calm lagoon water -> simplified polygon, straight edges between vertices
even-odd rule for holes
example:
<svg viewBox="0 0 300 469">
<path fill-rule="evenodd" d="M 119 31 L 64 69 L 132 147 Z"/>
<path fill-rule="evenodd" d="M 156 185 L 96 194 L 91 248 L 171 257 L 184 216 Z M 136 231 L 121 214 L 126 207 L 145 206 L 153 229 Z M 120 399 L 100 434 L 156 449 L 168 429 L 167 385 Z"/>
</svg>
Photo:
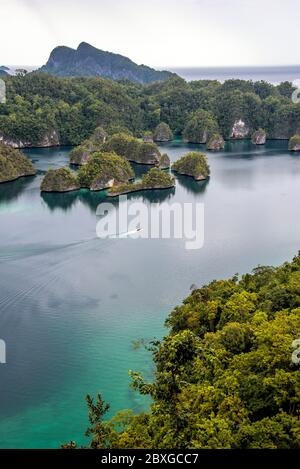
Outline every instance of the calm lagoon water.
<svg viewBox="0 0 300 469">
<path fill-rule="evenodd" d="M 300 187 L 300 157 L 287 153 L 287 142 L 270 142 L 264 147 L 255 147 L 247 141 L 228 143 L 224 152 L 208 154 L 212 178 L 206 183 L 197 183 L 189 178 L 178 177 L 175 191 L 138 193 L 130 197 L 130 203 L 143 200 L 147 204 L 162 202 L 203 202 L 205 206 L 205 242 L 202 250 L 186 251 L 183 240 L 96 239 L 96 206 L 105 200 L 105 194 L 82 191 L 76 193 L 40 195 L 39 186 L 43 172 L 49 167 L 60 167 L 68 162 L 68 148 L 32 150 L 26 152 L 39 169 L 38 176 L 0 185 L 0 338 L 7 342 L 7 365 L 0 365 L 0 448 L 31 448 L 58 447 L 60 443 L 72 439 L 84 443 L 83 434 L 87 425 L 87 414 L 84 398 L 87 393 L 101 392 L 104 398 L 111 403 L 112 413 L 125 408 L 142 409 L 149 403 L 129 388 L 128 369 L 141 371 L 150 378 L 152 370 L 151 357 L 144 349 L 135 350 L 132 341 L 142 338 L 162 337 L 165 331 L 163 324 L 168 312 L 187 295 L 192 284 L 200 285 L 211 280 L 249 271 L 258 264 L 278 264 L 291 258 L 299 249 L 300 222 L 299 213 Z M 189 149 L 203 147 L 175 142 L 163 146 L 173 161 Z M 137 166 L 138 173 L 147 169 Z"/>
</svg>

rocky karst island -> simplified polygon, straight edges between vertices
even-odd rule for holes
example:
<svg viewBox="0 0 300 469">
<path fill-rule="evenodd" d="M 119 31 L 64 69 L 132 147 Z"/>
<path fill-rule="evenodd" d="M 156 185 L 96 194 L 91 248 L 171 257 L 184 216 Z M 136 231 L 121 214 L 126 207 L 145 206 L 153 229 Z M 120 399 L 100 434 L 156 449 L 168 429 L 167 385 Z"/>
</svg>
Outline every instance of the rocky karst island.
<svg viewBox="0 0 300 469">
<path fill-rule="evenodd" d="M 289 145 L 288 147 L 289 151 L 298 152 L 300 151 L 300 135 L 297 134 L 292 137 L 291 137 L 289 141 Z"/>
<path fill-rule="evenodd" d="M 145 190 L 155 190 L 170 189 L 175 187 L 175 178 L 169 173 L 161 170 L 157 168 L 151 168 L 147 173 L 143 175 L 141 181 L 130 184 L 123 184 L 114 186 L 109 190 L 108 195 L 109 197 L 113 197 L 134 192 Z"/>
<path fill-rule="evenodd" d="M 153 135 L 153 140 L 156 142 L 167 142 L 172 140 L 174 136 L 172 131 L 168 124 L 161 122 L 156 128 Z"/>
<path fill-rule="evenodd" d="M 78 166 L 82 165 L 87 162 L 90 155 L 94 152 L 98 150 L 100 151 L 107 138 L 107 134 L 105 130 L 101 127 L 97 127 L 89 138 L 87 139 L 78 146 L 73 149 L 70 153 L 70 164 Z"/>
<path fill-rule="evenodd" d="M 80 189 L 80 186 L 77 174 L 73 171 L 66 167 L 55 169 L 49 169 L 43 179 L 41 185 L 41 192 L 69 192 Z"/>
<path fill-rule="evenodd" d="M 300 448 L 299 366 L 292 362 L 292 342 L 300 337 L 300 256 L 278 268 L 264 267 L 259 263 L 270 265 L 294 251 L 300 224 L 296 216 L 300 175 L 300 106 L 290 98 L 295 90 L 292 83 L 271 84 L 261 80 L 185 80 L 173 74 L 152 70 L 118 55 L 109 54 L 83 43 L 78 49 L 57 48 L 44 68 L 33 72 L 18 71 L 14 77 L 2 71 L 1 84 L 6 93 L 0 106 L 0 187 L 0 281 L 1 339 L 8 340 L 8 368 L 4 364 L 0 408 L 0 445 L 13 448 L 66 446 L 87 445 L 91 448 L 170 448 Z M 136 199 L 146 205 L 149 224 L 140 212 L 123 230 L 122 223 L 111 224 L 113 238 L 126 238 L 141 230 L 152 239 L 153 228 L 159 228 L 157 240 L 118 242 L 98 236 L 99 207 L 109 200 L 122 216 L 122 194 L 131 194 L 128 206 Z M 137 397 L 141 412 L 125 411 L 109 420 L 105 417 L 106 399 L 111 400 L 112 409 L 132 407 L 132 396 L 128 391 L 128 363 L 134 387 L 144 398 Z M 95 2 L 91 10 L 85 3 L 78 34 L 91 23 L 84 20 L 90 10 L 99 24 L 99 35 L 106 35 L 99 21 L 104 2 Z M 154 335 L 165 339 L 152 342 L 153 364 L 136 355 L 132 343 L 146 344 Z M 89 419 L 86 437 L 80 436 L 85 425 L 82 397 L 96 389 L 101 393 L 94 397 L 87 396 Z M 128 18 L 140 10 L 142 20 L 155 30 L 151 15 L 142 8 L 135 8 L 119 25 L 126 27 Z M 25 33 L 16 34 L 12 24 L 7 24 L 17 38 L 26 39 L 26 29 L 33 28 L 29 18 L 17 24 Z M 154 60 L 161 53 L 162 34 L 156 34 L 158 53 L 153 48 L 154 35 L 149 38 Z M 167 337 L 156 321 L 169 309 Z M 204 224 L 196 205 L 205 203 L 209 221 Z M 7 182 L 36 173 L 28 155 L 35 162 L 39 176 Z M 172 23 L 174 10 L 166 9 L 166 21 Z M 160 12 L 151 5 L 153 16 L 162 24 Z M 189 290 L 190 294 L 179 307 L 174 307 Z M 190 221 L 184 205 L 194 209 Z M 112 211 L 102 222 L 114 222 Z M 194 51 L 185 49 L 185 62 Z M 112 26 L 116 25 L 116 11 L 112 11 Z M 129 45 L 123 33 L 121 47 Z M 247 54 L 244 46 L 240 51 L 244 61 Z M 279 83 L 281 72 L 271 75 Z M 17 148 L 29 147 L 23 155 Z M 152 208 L 159 219 L 151 219 Z M 139 374 L 140 364 L 146 375 Z M 12 41 L 8 36 L 6 50 Z M 36 147 L 57 147 L 50 150 Z"/>
<path fill-rule="evenodd" d="M 192 177 L 197 181 L 201 181 L 205 180 L 209 177 L 210 173 L 210 169 L 208 163 L 206 155 L 202 153 L 198 152 L 189 152 L 182 157 L 174 163 L 173 162 L 172 169 L 173 171 L 179 174 Z"/>
<path fill-rule="evenodd" d="M 28 176 L 32 176 L 36 174 L 36 170 L 32 162 L 26 157 L 18 150 L 8 146 L 0 142 L 0 183 L 13 181 L 21 177 Z"/>
<path fill-rule="evenodd" d="M 156 144 L 151 142 L 145 142 L 124 133 L 119 133 L 114 135 L 103 144 L 103 149 L 106 151 L 114 151 L 125 158 L 129 161 L 137 164 L 150 165 L 155 165 L 164 169 L 170 167 L 170 161 L 166 154 L 162 160 L 161 152 Z"/>
<path fill-rule="evenodd" d="M 114 152 L 123 157 L 128 161 L 138 164 L 151 165 L 156 165 L 162 169 L 166 169 L 170 167 L 170 161 L 168 155 L 162 155 L 158 147 L 155 143 L 148 141 L 146 142 L 122 132 L 113 135 L 109 138 L 107 138 L 105 132 L 98 128 L 90 138 L 84 141 L 81 145 L 74 149 L 72 151 L 70 155 L 70 163 L 76 165 L 82 165 L 86 163 L 92 153 L 98 150 L 108 152 Z"/>
<path fill-rule="evenodd" d="M 134 179 L 134 172 L 130 164 L 127 160 L 113 152 L 94 152 L 89 157 L 85 164 L 83 164 L 77 172 L 72 171 L 68 168 L 50 169 L 46 174 L 42 182 L 41 187 L 41 192 L 68 192 L 82 188 L 86 188 L 92 191 L 98 191 L 110 188 L 110 187 L 124 183 Z"/>
<path fill-rule="evenodd" d="M 192 469 L 228 465 L 229 469 L 242 468 L 244 461 L 293 464 L 292 456 L 300 457 L 300 220 L 297 216 L 300 193 L 300 79 L 297 48 L 300 12 L 300 1 L 224 0 L 149 1 L 143 0 L 1 0 L 0 99 L 0 468 L 12 467 L 14 462 L 62 460 L 64 467 L 88 466 L 134 468 L 145 465 L 147 469 L 185 467 Z"/>
<path fill-rule="evenodd" d="M 124 133 L 115 134 L 108 138 L 106 132 L 98 126 L 89 139 L 85 140 L 82 144 L 71 151 L 70 158 L 70 163 L 79 167 L 78 171 L 73 171 L 69 168 L 49 169 L 41 182 L 41 192 L 67 192 L 77 190 L 81 188 L 86 188 L 92 191 L 98 191 L 109 189 L 109 195 L 115 196 L 124 193 L 135 192 L 140 190 L 163 189 L 174 187 L 175 183 L 173 176 L 161 170 L 170 168 L 170 160 L 167 154 L 161 154 L 156 144 L 151 142 L 147 143 Z M 130 162 L 155 166 L 140 181 L 132 183 L 135 178 L 135 174 Z"/>
<path fill-rule="evenodd" d="M 265 130 L 260 128 L 253 133 L 251 140 L 254 145 L 265 145 L 267 136 L 267 134 Z"/>
<path fill-rule="evenodd" d="M 92 191 L 99 191 L 128 182 L 134 179 L 135 175 L 130 163 L 125 159 L 114 152 L 95 152 L 90 157 L 86 164 L 81 166 L 78 172 L 78 178 L 81 187 L 90 189 Z"/>
<path fill-rule="evenodd" d="M 209 138 L 206 144 L 206 148 L 209 150 L 214 151 L 219 151 L 225 148 L 225 143 L 223 137 L 218 133 L 213 133 Z"/>
</svg>

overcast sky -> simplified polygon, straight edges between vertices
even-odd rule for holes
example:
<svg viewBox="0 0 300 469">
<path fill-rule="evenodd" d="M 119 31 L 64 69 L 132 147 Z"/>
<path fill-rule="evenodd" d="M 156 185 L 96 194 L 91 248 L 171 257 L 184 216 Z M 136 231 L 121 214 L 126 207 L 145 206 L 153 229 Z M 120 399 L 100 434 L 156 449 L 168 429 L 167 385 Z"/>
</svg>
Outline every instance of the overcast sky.
<svg viewBox="0 0 300 469">
<path fill-rule="evenodd" d="M 45 63 L 51 50 L 58 45 L 65 45 L 75 48 L 84 40 L 99 48 L 126 55 L 136 62 L 158 67 L 179 66 L 202 66 L 300 64 L 298 47 L 300 8 L 300 0 L 136 0 L 0 0 L 0 40 L 0 64 L 14 64 L 41 65 Z"/>
</svg>

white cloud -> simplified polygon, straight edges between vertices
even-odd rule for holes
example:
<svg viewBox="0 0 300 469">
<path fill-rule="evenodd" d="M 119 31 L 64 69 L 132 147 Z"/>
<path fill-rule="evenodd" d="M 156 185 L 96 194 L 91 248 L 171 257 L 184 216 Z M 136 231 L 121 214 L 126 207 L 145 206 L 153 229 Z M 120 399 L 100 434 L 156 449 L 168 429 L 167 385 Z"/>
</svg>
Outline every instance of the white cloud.
<svg viewBox="0 0 300 469">
<path fill-rule="evenodd" d="M 83 40 L 97 47 L 126 55 L 136 62 L 162 67 L 172 66 L 238 65 L 259 64 L 263 65 L 280 64 L 295 64 L 299 62 L 296 47 L 298 36 L 298 21 L 300 10 L 300 3 L 292 0 L 216 0 L 187 0 L 180 2 L 176 0 L 93 0 L 52 0 L 48 2 L 41 0 L 0 0 L 1 27 L 0 32 L 0 64 L 44 64 L 52 48 L 58 45 L 65 45 L 76 47 Z"/>
</svg>

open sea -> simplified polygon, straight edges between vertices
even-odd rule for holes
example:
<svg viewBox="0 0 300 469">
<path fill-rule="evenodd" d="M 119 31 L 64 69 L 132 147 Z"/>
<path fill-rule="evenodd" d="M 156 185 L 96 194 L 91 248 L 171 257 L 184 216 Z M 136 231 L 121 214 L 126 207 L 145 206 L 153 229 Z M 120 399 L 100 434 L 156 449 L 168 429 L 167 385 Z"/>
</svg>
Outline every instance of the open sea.
<svg viewBox="0 0 300 469">
<path fill-rule="evenodd" d="M 278 84 L 285 81 L 293 82 L 295 80 L 300 80 L 300 65 L 293 66 L 268 66 L 264 67 L 260 66 L 230 67 L 173 67 L 166 67 L 166 69 L 176 73 L 188 81 L 197 80 L 217 80 L 221 82 L 232 78 L 239 79 L 257 81 L 263 80 L 274 84 Z"/>
</svg>

